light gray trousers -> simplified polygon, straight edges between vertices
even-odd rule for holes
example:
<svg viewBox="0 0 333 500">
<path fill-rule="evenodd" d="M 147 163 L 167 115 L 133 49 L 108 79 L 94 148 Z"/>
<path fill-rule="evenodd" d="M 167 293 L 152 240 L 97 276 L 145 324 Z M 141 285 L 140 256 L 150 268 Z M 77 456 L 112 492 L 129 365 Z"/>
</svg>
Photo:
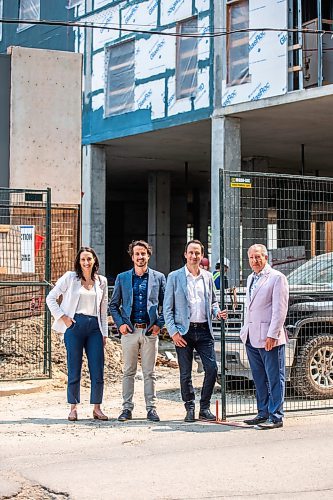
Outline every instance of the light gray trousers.
<svg viewBox="0 0 333 500">
<path fill-rule="evenodd" d="M 123 394 L 123 409 L 128 409 L 132 411 L 134 407 L 133 399 L 134 389 L 134 381 L 137 370 L 138 356 L 140 350 L 141 362 L 144 381 L 144 394 L 147 412 L 151 408 L 156 408 L 156 376 L 155 367 L 158 351 L 158 335 L 144 336 L 145 329 L 134 329 L 132 333 L 122 335 L 121 339 L 124 367 L 122 388 Z"/>
</svg>

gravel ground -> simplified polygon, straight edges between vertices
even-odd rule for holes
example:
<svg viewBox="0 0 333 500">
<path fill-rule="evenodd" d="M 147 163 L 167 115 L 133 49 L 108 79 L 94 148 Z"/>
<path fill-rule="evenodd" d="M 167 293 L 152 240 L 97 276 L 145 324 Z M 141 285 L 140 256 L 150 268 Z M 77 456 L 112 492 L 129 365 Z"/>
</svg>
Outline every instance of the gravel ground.
<svg viewBox="0 0 333 500">
<path fill-rule="evenodd" d="M 0 498 L 27 500 L 100 500 L 151 500 L 254 499 L 326 499 L 333 498 L 333 453 L 329 444 L 333 438 L 333 414 L 329 413 L 301 416 L 292 414 L 286 419 L 284 428 L 265 432 L 242 426 L 240 417 L 235 424 L 221 425 L 200 423 L 188 424 L 183 423 L 184 411 L 179 390 L 178 370 L 163 366 L 157 366 L 158 410 L 161 423 L 147 422 L 143 394 L 143 383 L 139 368 L 135 389 L 133 421 L 122 423 L 117 421 L 121 406 L 121 379 L 106 379 L 103 409 L 111 419 L 107 422 L 93 421 L 88 388 L 82 387 L 82 403 L 79 408 L 79 421 L 72 423 L 67 420 L 68 408 L 63 380 L 58 379 L 47 382 L 42 393 L 20 394 L 1 397 L 0 414 L 1 444 L 0 451 Z M 204 375 L 193 372 L 193 379 L 198 397 Z M 220 398 L 218 386 L 212 400 Z"/>
<path fill-rule="evenodd" d="M 180 395 L 178 369 L 161 365 L 157 366 L 157 379 L 158 411 L 162 422 L 152 423 L 147 421 L 140 364 L 136 375 L 133 420 L 125 423 L 118 422 L 117 418 L 121 410 L 121 348 L 117 341 L 108 341 L 106 351 L 106 371 L 103 410 L 110 417 L 108 422 L 93 421 L 89 395 L 89 382 L 86 368 L 83 369 L 81 400 L 78 422 L 67 422 L 69 406 L 66 402 L 66 381 L 65 348 L 57 336 L 53 338 L 53 379 L 42 383 L 40 393 L 16 394 L 1 397 L 0 414 L 1 445 L 0 450 L 0 499 L 27 500 L 151 500 L 254 499 L 258 500 L 281 499 L 303 500 L 320 498 L 324 500 L 333 498 L 333 453 L 329 444 L 333 438 L 333 413 L 328 410 L 313 414 L 287 415 L 284 428 L 267 432 L 257 431 L 242 424 L 242 417 L 229 419 L 227 425 L 206 424 L 201 422 L 187 424 L 183 422 L 184 410 Z M 204 374 L 198 373 L 194 362 L 193 380 L 198 401 Z M 226 399 L 231 408 L 237 408 L 239 395 L 231 392 Z M 222 396 L 217 385 L 212 400 L 212 409 Z M 241 401 L 255 408 L 254 397 L 250 394 Z M 172 344 L 161 342 L 161 351 L 172 350 Z"/>
</svg>

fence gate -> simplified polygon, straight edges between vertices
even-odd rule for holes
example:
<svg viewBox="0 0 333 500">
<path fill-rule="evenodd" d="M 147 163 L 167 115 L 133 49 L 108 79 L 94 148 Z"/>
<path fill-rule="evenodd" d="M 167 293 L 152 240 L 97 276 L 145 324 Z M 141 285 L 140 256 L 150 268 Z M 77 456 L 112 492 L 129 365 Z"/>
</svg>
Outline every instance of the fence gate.
<svg viewBox="0 0 333 500">
<path fill-rule="evenodd" d="M 50 317 L 45 305 L 45 298 L 48 291 L 51 278 L 50 257 L 51 234 L 50 230 L 51 214 L 51 197 L 50 190 L 25 190 L 0 188 L 0 381 L 27 379 L 50 377 L 51 373 L 50 347 Z"/>
<path fill-rule="evenodd" d="M 287 384 L 285 410 L 317 409 L 333 407 L 333 178 L 301 177 L 289 175 L 220 171 L 221 212 L 221 263 L 224 257 L 229 258 L 228 284 L 222 296 L 229 310 L 229 317 L 221 336 L 221 351 L 224 355 L 221 360 L 222 404 L 225 416 L 256 413 L 255 391 L 245 349 L 239 338 L 239 333 L 244 317 L 246 279 L 251 271 L 247 257 L 247 250 L 253 243 L 263 243 L 268 249 L 270 266 L 286 274 L 290 288 L 290 298 L 288 314 L 285 324 L 290 340 L 286 347 Z"/>
</svg>

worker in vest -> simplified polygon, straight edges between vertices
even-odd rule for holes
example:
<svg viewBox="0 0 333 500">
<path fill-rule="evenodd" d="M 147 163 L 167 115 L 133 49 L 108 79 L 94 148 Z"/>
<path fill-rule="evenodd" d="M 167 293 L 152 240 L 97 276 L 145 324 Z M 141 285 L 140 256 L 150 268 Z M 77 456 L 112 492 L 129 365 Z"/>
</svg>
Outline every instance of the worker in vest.
<svg viewBox="0 0 333 500">
<path fill-rule="evenodd" d="M 220 276 L 221 275 L 220 268 L 220 259 L 216 264 L 214 273 L 213 274 L 213 278 L 216 290 L 220 290 L 221 283 Z M 228 281 L 226 274 L 230 266 L 230 262 L 228 258 L 224 258 L 224 287 L 226 290 L 229 286 Z"/>
</svg>

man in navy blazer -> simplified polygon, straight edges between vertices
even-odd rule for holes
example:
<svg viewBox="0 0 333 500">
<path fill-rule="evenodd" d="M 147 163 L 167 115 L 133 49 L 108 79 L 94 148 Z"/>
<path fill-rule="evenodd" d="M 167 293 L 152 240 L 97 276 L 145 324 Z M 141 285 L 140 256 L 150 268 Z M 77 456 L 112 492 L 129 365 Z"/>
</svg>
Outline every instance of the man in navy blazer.
<svg viewBox="0 0 333 500">
<path fill-rule="evenodd" d="M 152 246 L 142 240 L 136 240 L 129 245 L 128 252 L 134 264 L 133 269 L 119 274 L 116 279 L 115 285 L 110 304 L 110 311 L 121 334 L 121 340 L 124 366 L 123 373 L 123 410 L 118 418 L 119 422 L 132 419 L 134 386 L 134 381 L 137 370 L 138 356 L 140 350 L 143 376 L 144 380 L 144 391 L 147 413 L 147 419 L 151 421 L 160 421 L 159 417 L 156 411 L 156 378 L 155 367 L 158 350 L 158 335 L 164 323 L 163 310 L 163 303 L 166 280 L 163 274 L 148 267 L 148 262 L 152 252 Z"/>
<path fill-rule="evenodd" d="M 212 274 L 204 269 L 200 269 L 199 265 L 204 253 L 204 248 L 200 240 L 191 240 L 186 245 L 184 254 L 186 261 L 185 266 L 169 274 L 165 294 L 163 309 L 168 332 L 175 344 L 179 363 L 181 392 L 186 411 L 185 422 L 191 422 L 195 421 L 195 396 L 191 375 L 194 349 L 199 353 L 203 364 L 205 375 L 201 393 L 199 419 L 208 421 L 217 419 L 210 411 L 210 402 L 217 375 L 217 366 L 214 345 L 214 339 L 212 329 L 212 315 L 220 319 L 226 319 L 226 311 L 220 310 L 215 294 Z"/>
</svg>

